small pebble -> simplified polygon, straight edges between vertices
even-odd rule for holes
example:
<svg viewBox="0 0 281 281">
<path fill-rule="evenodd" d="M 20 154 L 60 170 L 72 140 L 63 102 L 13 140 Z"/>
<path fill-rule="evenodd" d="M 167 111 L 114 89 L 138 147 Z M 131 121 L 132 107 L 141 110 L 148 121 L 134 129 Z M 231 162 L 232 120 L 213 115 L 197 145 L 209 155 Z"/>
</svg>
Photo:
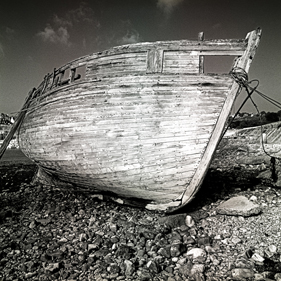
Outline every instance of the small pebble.
<svg viewBox="0 0 281 281">
<path fill-rule="evenodd" d="M 257 253 L 254 253 L 251 258 L 252 260 L 258 263 L 263 263 L 264 262 L 264 258 Z"/>
<path fill-rule="evenodd" d="M 195 224 L 194 220 L 193 219 L 190 215 L 187 215 L 185 219 L 185 223 L 187 227 L 188 226 L 190 228 L 192 228 Z"/>
</svg>

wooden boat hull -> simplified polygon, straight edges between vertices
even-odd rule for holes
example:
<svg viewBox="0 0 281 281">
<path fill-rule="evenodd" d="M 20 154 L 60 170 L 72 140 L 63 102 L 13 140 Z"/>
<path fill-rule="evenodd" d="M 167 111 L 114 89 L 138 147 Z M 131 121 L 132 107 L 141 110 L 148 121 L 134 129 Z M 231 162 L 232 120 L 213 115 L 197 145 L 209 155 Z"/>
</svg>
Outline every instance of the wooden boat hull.
<svg viewBox="0 0 281 281">
<path fill-rule="evenodd" d="M 281 159 L 281 121 L 259 126 L 251 127 L 240 129 L 232 129 L 227 132 L 219 145 L 213 160 L 217 163 L 223 163 L 223 165 L 227 162 L 229 166 L 242 165 L 250 165 L 269 164 L 272 158 Z"/>
<path fill-rule="evenodd" d="M 152 209 L 165 209 L 171 206 L 175 207 L 183 205 L 190 201 L 200 186 L 222 133 L 234 101 L 241 88 L 229 75 L 209 75 L 203 73 L 202 55 L 211 54 L 239 55 L 234 65 L 248 70 L 260 37 L 260 29 L 248 34 L 246 40 L 220 41 L 177 41 L 150 43 L 141 43 L 117 47 L 107 51 L 81 58 L 66 65 L 47 76 L 33 97 L 19 131 L 19 145 L 23 152 L 31 159 L 39 165 L 40 169 L 60 181 L 99 192 L 110 192 L 122 197 L 139 198 L 149 202 L 146 207 Z M 83 66 L 86 72 L 79 80 L 76 72 Z"/>
</svg>

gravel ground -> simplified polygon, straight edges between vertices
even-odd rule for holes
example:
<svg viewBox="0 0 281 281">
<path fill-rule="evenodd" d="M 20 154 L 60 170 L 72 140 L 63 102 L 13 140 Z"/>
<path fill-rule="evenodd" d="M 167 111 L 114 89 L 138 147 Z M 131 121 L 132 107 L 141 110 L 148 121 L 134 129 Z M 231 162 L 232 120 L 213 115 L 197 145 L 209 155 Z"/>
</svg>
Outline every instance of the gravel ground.
<svg viewBox="0 0 281 281">
<path fill-rule="evenodd" d="M 1 181 L 0 206 L 0 280 L 121 280 L 163 280 L 167 281 L 186 280 L 281 280 L 281 236 L 280 221 L 281 191 L 264 183 L 258 182 L 253 176 L 253 169 L 248 170 L 237 167 L 231 170 L 216 169 L 212 168 L 195 200 L 180 214 L 168 215 L 122 205 L 104 199 L 102 195 L 88 194 L 59 189 L 49 186 L 30 184 L 35 167 L 29 163 L 19 164 L 6 163 L 0 167 Z M 262 214 L 248 217 L 219 215 L 215 209 L 220 203 L 236 195 L 243 195 L 261 206 Z"/>
</svg>

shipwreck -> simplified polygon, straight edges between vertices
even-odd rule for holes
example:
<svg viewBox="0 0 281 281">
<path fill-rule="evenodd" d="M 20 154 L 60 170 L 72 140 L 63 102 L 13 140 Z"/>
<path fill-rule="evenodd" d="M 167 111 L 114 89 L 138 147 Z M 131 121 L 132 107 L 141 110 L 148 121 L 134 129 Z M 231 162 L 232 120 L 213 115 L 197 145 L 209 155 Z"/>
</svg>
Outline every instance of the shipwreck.
<svg viewBox="0 0 281 281">
<path fill-rule="evenodd" d="M 233 63 L 228 69 L 241 69 L 247 74 L 261 38 L 261 30 L 258 29 L 248 33 L 245 39 L 227 39 L 205 40 L 201 32 L 197 40 L 162 41 L 117 46 L 105 51 L 88 55 L 72 61 L 46 75 L 42 83 L 30 92 L 16 123 L 19 145 L 24 154 L 39 166 L 38 177 L 45 180 L 96 192 L 104 192 L 111 195 L 143 202 L 147 209 L 164 210 L 171 208 L 179 208 L 190 202 L 200 187 L 222 135 L 235 100 L 242 88 L 229 73 L 215 74 L 204 73 L 204 59 L 208 56 L 235 56 Z"/>
</svg>

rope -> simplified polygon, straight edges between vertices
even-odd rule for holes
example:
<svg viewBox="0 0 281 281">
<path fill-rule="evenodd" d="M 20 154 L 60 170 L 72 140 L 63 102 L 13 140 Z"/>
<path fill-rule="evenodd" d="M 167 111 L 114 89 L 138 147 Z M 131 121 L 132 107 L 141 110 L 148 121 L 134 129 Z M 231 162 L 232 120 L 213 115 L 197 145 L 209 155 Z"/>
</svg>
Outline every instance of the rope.
<svg viewBox="0 0 281 281">
<path fill-rule="evenodd" d="M 257 80 L 253 80 L 249 82 L 248 81 L 248 75 L 244 69 L 240 68 L 237 67 L 232 70 L 230 74 L 234 80 L 238 83 L 240 87 L 245 87 L 245 85 L 247 85 L 253 82 L 257 82 L 257 85 L 253 88 L 251 88 L 251 92 L 247 91 L 248 96 L 247 97 L 243 102 L 231 120 L 225 130 L 222 136 L 223 136 L 235 119 L 244 105 L 247 101 L 249 98 L 253 103 L 251 96 L 258 86 L 259 85 L 259 81 Z"/>
<path fill-rule="evenodd" d="M 238 114 L 241 109 L 244 105 L 248 99 L 250 99 L 256 110 L 259 116 L 260 122 L 260 133 L 262 148 L 265 154 L 272 158 L 276 158 L 280 159 L 280 157 L 273 156 L 268 153 L 265 148 L 264 141 L 262 136 L 263 132 L 263 126 L 260 112 L 257 106 L 253 100 L 251 95 L 255 92 L 259 94 L 259 95 L 279 108 L 281 108 L 281 103 L 269 97 L 257 90 L 257 88 L 259 85 L 259 80 L 255 79 L 250 81 L 248 81 L 248 75 L 244 69 L 240 67 L 236 67 L 231 70 L 230 74 L 233 79 L 238 83 L 241 88 L 244 87 L 247 93 L 247 97 L 242 104 L 229 124 L 226 129 L 228 129 L 230 125 Z M 255 87 L 251 87 L 250 84 L 254 82 L 255 82 L 257 83 Z"/>
<path fill-rule="evenodd" d="M 281 109 L 281 103 L 269 97 L 257 90 L 254 91 L 269 102 L 271 103 L 280 109 Z M 250 86 L 248 87 L 251 89 L 252 89 Z"/>
</svg>

